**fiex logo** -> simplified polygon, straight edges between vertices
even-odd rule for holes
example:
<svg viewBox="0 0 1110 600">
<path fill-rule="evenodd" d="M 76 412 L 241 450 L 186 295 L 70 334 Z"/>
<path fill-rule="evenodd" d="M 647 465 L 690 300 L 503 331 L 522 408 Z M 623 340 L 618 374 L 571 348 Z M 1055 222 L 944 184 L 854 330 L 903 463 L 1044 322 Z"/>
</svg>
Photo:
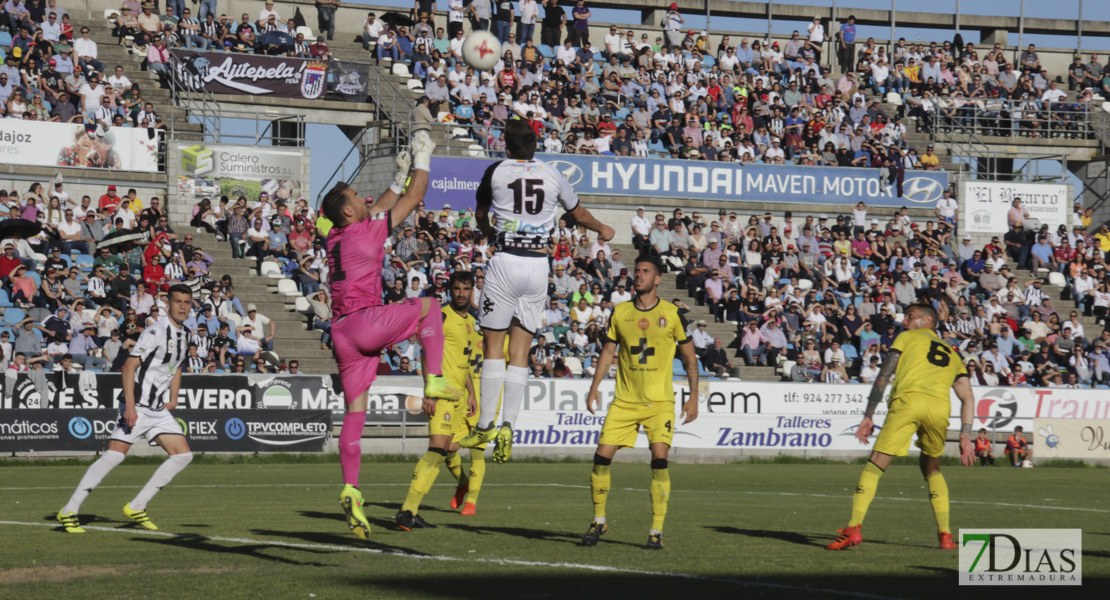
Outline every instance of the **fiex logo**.
<svg viewBox="0 0 1110 600">
<path fill-rule="evenodd" d="M 207 149 L 200 145 L 194 145 L 181 149 L 182 156 L 181 163 L 181 168 L 183 171 L 197 175 L 208 173 L 214 169 L 214 151 Z"/>
<path fill-rule="evenodd" d="M 960 544 L 959 571 L 960 585 L 1082 585 L 1082 532 L 1078 529 L 977 529 L 960 531 Z"/>
</svg>

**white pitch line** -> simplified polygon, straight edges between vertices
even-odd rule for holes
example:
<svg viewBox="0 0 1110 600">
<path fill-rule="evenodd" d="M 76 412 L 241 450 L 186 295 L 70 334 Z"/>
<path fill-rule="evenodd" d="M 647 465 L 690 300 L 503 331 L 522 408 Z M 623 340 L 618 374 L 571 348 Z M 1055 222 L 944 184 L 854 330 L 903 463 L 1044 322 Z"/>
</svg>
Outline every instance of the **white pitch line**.
<svg viewBox="0 0 1110 600">
<path fill-rule="evenodd" d="M 826 494 L 732 490 L 687 490 L 677 489 L 671 493 L 722 494 L 734 494 L 784 496 L 838 499 L 847 499 L 851 496 Z M 1050 510 L 1104 513 L 1110 513 L 1110 509 L 1055 506 L 998 502 L 950 500 L 953 504 L 979 505 Z M 338 487 L 336 483 L 313 483 L 297 484 L 287 483 L 281 484 L 173 484 L 174 488 L 259 488 Z M 587 485 L 552 483 L 485 483 L 483 487 L 550 487 L 574 489 L 590 489 Z M 0 487 L 0 491 L 31 491 L 72 490 L 73 486 L 41 486 L 37 487 Z M 366 488 L 383 487 L 408 487 L 410 483 L 364 483 L 362 487 Z M 920 498 L 890 497 L 876 497 L 877 500 L 920 502 L 928 502 L 928 499 Z M 103 485 L 96 489 L 133 489 L 137 486 Z M 650 490 L 639 488 L 614 488 L 619 491 L 647 492 Z M 437 484 L 447 488 L 450 484 Z"/>
<path fill-rule="evenodd" d="M 98 531 L 179 539 L 183 541 L 195 540 L 312 550 L 326 550 L 374 554 L 444 562 L 483 563 L 499 565 L 592 571 L 606 573 L 654 576 L 722 583 L 740 586 L 799 592 L 821 593 L 872 600 L 892 600 L 888 596 L 840 590 L 698 575 L 686 573 L 641 570 L 582 563 L 533 561 L 513 559 L 487 558 L 466 558 L 438 555 L 431 555 L 396 552 L 373 548 L 327 544 L 301 543 L 254 539 L 159 532 L 139 529 L 125 529 L 85 525 L 84 529 Z M 27 526 L 56 528 L 56 524 L 38 522 L 0 521 L 0 525 Z"/>
</svg>

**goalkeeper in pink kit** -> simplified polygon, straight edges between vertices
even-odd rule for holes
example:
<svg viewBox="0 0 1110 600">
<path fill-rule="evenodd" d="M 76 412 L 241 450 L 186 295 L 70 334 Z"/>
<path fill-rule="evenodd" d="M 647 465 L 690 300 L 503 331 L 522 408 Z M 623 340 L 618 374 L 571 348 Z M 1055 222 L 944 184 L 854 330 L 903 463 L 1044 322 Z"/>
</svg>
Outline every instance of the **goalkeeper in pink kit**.
<svg viewBox="0 0 1110 600">
<path fill-rule="evenodd" d="M 370 207 L 355 190 L 340 182 L 327 193 L 321 205 L 321 212 L 335 224 L 328 237 L 328 255 L 333 317 L 331 333 L 346 404 L 346 411 L 339 441 L 340 458 L 345 486 L 340 495 L 340 502 L 352 532 L 361 539 L 369 539 L 370 526 L 362 509 L 363 498 L 358 486 L 361 452 L 361 436 L 365 424 L 368 391 L 375 378 L 383 349 L 417 334 L 424 350 L 425 398 L 457 400 L 462 392 L 449 386 L 441 371 L 444 343 L 441 309 L 434 298 L 413 298 L 398 304 L 382 306 L 382 270 L 386 242 L 393 228 L 399 226 L 423 199 L 427 189 L 429 166 L 434 145 L 425 131 L 414 135 L 411 156 L 403 151 L 397 158 L 398 173 L 389 189 Z M 408 190 L 401 196 L 404 184 L 409 177 L 410 163 L 413 169 Z"/>
</svg>

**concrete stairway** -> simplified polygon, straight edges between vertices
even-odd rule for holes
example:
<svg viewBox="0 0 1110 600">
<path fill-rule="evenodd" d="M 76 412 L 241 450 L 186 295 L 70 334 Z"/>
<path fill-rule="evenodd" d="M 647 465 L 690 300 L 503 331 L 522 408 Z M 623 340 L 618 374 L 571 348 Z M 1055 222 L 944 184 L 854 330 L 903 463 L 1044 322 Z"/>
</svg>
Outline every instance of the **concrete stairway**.
<svg viewBox="0 0 1110 600">
<path fill-rule="evenodd" d="M 78 33 L 83 26 L 90 29 L 90 38 L 97 42 L 98 58 L 105 66 L 104 77 L 113 75 L 115 66 L 123 66 L 125 75 L 134 83 L 139 84 L 144 100 L 152 103 L 155 111 L 162 117 L 167 129 L 171 127 L 171 111 L 177 111 L 172 120 L 177 138 L 187 140 L 202 140 L 202 127 L 198 124 L 188 122 L 187 115 L 184 110 L 174 105 L 168 89 L 159 85 L 158 77 L 154 72 L 141 70 L 140 66 L 145 56 L 132 54 L 128 48 L 118 44 L 118 40 L 111 35 L 111 27 L 102 19 L 87 19 L 71 13 L 71 22 Z"/>
<path fill-rule="evenodd" d="M 255 259 L 233 259 L 229 242 L 217 242 L 213 234 L 195 232 L 183 224 L 176 227 L 179 234 L 190 232 L 193 236 L 195 245 L 201 248 L 213 258 L 214 263 L 210 269 L 210 278 L 217 280 L 226 274 L 232 278 L 234 291 L 245 309 L 251 303 L 256 305 L 259 313 L 275 322 L 274 350 L 285 363 L 293 359 L 299 360 L 301 371 L 312 374 L 330 374 L 338 371 L 331 351 L 320 347 L 320 331 L 307 331 L 307 317 L 294 311 L 294 298 L 277 294 L 277 280 L 258 276 L 255 271 Z"/>
</svg>

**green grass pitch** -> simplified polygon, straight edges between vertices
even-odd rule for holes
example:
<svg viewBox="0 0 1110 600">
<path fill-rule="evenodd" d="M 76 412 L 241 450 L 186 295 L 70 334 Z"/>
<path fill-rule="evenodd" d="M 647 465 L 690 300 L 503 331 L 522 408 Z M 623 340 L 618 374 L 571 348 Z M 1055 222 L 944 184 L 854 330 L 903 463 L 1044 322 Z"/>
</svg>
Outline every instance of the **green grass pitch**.
<svg viewBox="0 0 1110 600">
<path fill-rule="evenodd" d="M 455 483 L 445 468 L 420 511 L 437 529 L 403 533 L 391 522 L 412 476 L 413 461 L 363 464 L 362 480 L 373 530 L 370 544 L 350 536 L 336 501 L 340 490 L 338 462 L 232 463 L 196 462 L 156 497 L 147 509 L 163 535 L 150 535 L 127 525 L 119 512 L 155 469 L 155 462 L 138 462 L 118 467 L 85 502 L 81 521 L 97 528 L 83 535 L 67 535 L 52 522 L 86 468 L 80 464 L 40 466 L 0 465 L 0 598 L 375 598 L 905 598 L 985 597 L 1104 598 L 1110 575 L 1110 469 L 1041 468 L 1027 469 L 946 467 L 954 527 L 1083 528 L 1083 588 L 959 588 L 956 583 L 957 553 L 935 550 L 935 528 L 923 482 L 916 466 L 894 465 L 883 478 L 865 526 L 863 546 L 836 553 L 822 549 L 846 521 L 860 466 L 845 464 L 758 464 L 672 465 L 673 486 L 662 553 L 642 550 L 650 520 L 648 465 L 615 463 L 608 512 L 610 530 L 596 548 L 577 545 L 591 518 L 588 463 L 489 463 L 476 517 L 462 517 L 447 508 Z"/>
</svg>

